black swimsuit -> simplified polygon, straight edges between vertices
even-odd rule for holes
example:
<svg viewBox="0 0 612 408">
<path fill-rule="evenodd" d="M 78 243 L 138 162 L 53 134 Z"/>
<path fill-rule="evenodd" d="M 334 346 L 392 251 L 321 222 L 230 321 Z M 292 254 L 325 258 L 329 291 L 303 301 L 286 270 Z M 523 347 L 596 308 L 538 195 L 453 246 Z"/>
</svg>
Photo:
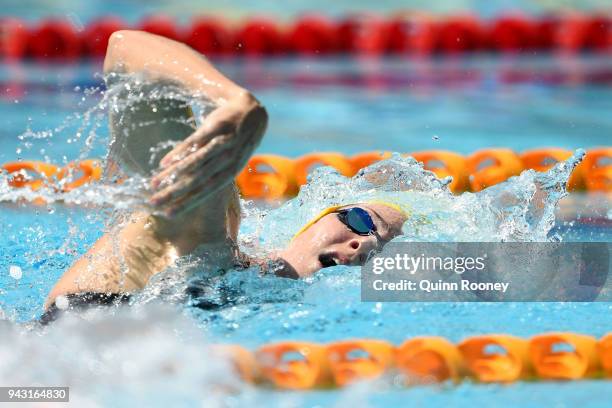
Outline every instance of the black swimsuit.
<svg viewBox="0 0 612 408">
<path fill-rule="evenodd" d="M 129 294 L 109 293 L 85 292 L 81 293 L 64 295 L 68 302 L 71 310 L 82 311 L 86 310 L 92 307 L 105 306 L 120 305 L 128 303 L 131 297 Z M 54 321 L 60 317 L 65 310 L 58 308 L 54 301 L 53 304 L 42 315 L 39 320 L 42 325 L 46 325 Z"/>
<path fill-rule="evenodd" d="M 222 281 L 220 282 L 213 278 L 199 278 L 191 280 L 186 292 L 188 296 L 190 306 L 205 310 L 217 310 L 234 304 L 237 296 L 234 290 L 227 285 Z M 117 306 L 127 304 L 131 300 L 132 296 L 125 293 L 82 292 L 80 293 L 64 295 L 68 302 L 70 310 L 81 312 L 94 307 L 107 306 Z M 39 319 L 39 324 L 46 325 L 56 320 L 62 315 L 65 310 L 58 308 L 55 300 L 48 309 L 43 313 Z M 249 261 L 243 260 L 234 266 L 236 268 L 246 269 L 249 265 Z"/>
</svg>

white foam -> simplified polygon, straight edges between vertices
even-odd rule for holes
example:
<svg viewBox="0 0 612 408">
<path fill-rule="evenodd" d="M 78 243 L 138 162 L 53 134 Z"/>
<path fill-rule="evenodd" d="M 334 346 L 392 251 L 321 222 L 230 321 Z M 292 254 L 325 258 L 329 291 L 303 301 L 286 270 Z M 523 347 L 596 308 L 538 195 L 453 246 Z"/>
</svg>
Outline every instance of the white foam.
<svg viewBox="0 0 612 408">
<path fill-rule="evenodd" d="M 69 305 L 69 301 L 67 297 L 63 295 L 59 295 L 61 296 L 56 297 L 55 302 L 56 307 L 61 310 L 65 310 L 68 309 Z"/>
</svg>

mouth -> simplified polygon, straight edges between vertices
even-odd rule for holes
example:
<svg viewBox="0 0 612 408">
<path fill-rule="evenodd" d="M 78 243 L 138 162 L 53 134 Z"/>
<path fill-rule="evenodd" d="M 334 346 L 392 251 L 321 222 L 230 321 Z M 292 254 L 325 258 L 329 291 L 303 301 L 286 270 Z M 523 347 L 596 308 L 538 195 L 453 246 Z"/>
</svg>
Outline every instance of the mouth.
<svg viewBox="0 0 612 408">
<path fill-rule="evenodd" d="M 338 265 L 338 264 L 334 258 L 331 254 L 321 254 L 318 259 L 322 267 L 322 268 L 326 268 Z"/>
</svg>

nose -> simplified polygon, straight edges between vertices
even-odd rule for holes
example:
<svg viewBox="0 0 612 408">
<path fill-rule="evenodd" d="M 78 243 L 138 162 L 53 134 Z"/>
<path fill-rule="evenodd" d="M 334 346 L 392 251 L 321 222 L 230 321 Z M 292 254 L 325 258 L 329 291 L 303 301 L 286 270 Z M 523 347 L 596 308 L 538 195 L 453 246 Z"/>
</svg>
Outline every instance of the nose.
<svg viewBox="0 0 612 408">
<path fill-rule="evenodd" d="M 370 252 L 376 248 L 375 239 L 373 236 L 359 236 L 361 237 L 349 239 L 347 247 L 347 252 L 351 265 L 360 265 L 364 264 L 367 259 Z"/>
</svg>

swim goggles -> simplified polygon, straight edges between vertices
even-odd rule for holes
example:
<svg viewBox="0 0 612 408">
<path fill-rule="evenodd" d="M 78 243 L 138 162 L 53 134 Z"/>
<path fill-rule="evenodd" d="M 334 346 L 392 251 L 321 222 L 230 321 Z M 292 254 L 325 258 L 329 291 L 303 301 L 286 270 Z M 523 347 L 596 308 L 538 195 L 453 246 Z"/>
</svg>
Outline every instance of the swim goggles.
<svg viewBox="0 0 612 408">
<path fill-rule="evenodd" d="M 337 210 L 336 212 L 338 219 L 354 233 L 362 236 L 373 235 L 377 235 L 377 228 L 368 212 L 360 207 L 352 207 L 345 209 Z"/>
<path fill-rule="evenodd" d="M 359 235 L 375 235 L 381 243 L 382 240 L 371 217 L 367 211 L 362 208 L 357 206 L 346 208 L 348 205 L 339 205 L 326 208 L 308 222 L 293 236 L 292 240 L 301 234 L 322 218 L 328 214 L 337 213 L 340 221 L 352 231 Z M 408 217 L 408 214 L 397 205 L 380 201 L 372 201 L 372 203 L 385 205 L 400 212 Z"/>
</svg>

